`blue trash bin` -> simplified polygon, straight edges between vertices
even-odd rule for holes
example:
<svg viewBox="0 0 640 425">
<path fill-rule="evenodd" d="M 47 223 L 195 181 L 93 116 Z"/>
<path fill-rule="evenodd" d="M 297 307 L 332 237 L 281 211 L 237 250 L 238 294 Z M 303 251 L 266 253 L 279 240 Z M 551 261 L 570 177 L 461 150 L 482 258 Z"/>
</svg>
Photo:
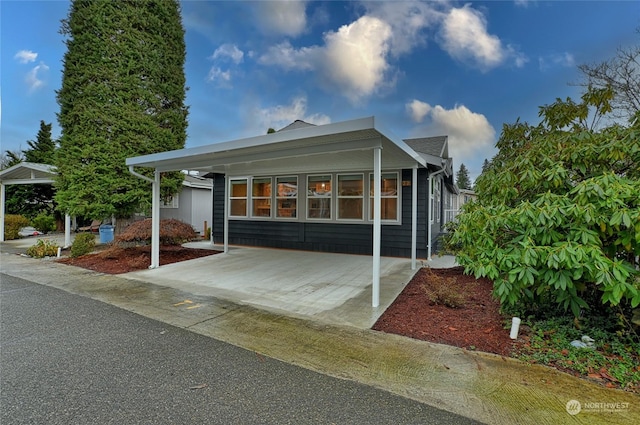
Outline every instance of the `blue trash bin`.
<svg viewBox="0 0 640 425">
<path fill-rule="evenodd" d="M 114 238 L 114 226 L 110 225 L 102 225 L 99 227 L 100 243 L 102 244 L 106 244 L 112 242 Z"/>
</svg>

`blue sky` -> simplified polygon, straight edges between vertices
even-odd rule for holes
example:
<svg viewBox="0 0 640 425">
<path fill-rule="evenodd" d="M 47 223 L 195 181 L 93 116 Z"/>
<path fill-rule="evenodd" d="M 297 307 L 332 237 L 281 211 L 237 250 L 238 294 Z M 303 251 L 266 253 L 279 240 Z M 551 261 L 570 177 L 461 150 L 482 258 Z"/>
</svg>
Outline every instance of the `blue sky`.
<svg viewBox="0 0 640 425">
<path fill-rule="evenodd" d="M 517 118 L 537 124 L 538 106 L 553 102 L 556 97 L 579 97 L 580 89 L 569 84 L 581 80 L 577 65 L 613 58 L 617 47 L 637 44 L 640 40 L 635 28 L 640 27 L 640 1 L 476 1 L 419 2 L 415 1 L 329 2 L 293 1 L 181 1 L 187 51 L 185 70 L 188 88 L 187 103 L 190 107 L 187 148 L 263 134 L 270 127 L 278 129 L 299 118 L 317 125 L 373 115 L 398 138 L 449 135 L 449 147 L 456 171 L 463 162 L 474 179 L 479 174 L 483 160 L 496 154 L 494 146 L 504 123 L 513 123 Z M 27 141 L 35 139 L 41 119 L 54 124 L 53 137 L 59 137 L 55 92 L 61 85 L 63 56 L 66 50 L 60 31 L 60 20 L 68 15 L 69 1 L 0 1 L 1 118 L 0 123 L 1 151 L 27 149 Z"/>
</svg>

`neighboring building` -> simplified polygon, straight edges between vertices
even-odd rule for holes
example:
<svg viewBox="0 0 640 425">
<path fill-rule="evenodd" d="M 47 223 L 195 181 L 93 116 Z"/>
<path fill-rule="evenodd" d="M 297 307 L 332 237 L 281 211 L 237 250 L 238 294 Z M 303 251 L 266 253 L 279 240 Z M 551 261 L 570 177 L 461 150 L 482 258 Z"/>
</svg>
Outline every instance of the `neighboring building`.
<svg viewBox="0 0 640 425">
<path fill-rule="evenodd" d="M 477 197 L 476 193 L 472 190 L 468 189 L 458 189 L 458 195 L 452 194 L 448 203 L 445 208 L 445 217 L 444 224 L 454 220 L 460 212 L 463 205 L 471 201 L 475 201 Z"/>
<path fill-rule="evenodd" d="M 160 204 L 160 219 L 177 219 L 181 221 L 192 225 L 198 234 L 205 235 L 205 221 L 208 227 L 211 227 L 211 211 L 213 202 L 212 193 L 212 180 L 207 178 L 186 174 L 183 182 L 181 191 L 168 200 Z"/>
</svg>

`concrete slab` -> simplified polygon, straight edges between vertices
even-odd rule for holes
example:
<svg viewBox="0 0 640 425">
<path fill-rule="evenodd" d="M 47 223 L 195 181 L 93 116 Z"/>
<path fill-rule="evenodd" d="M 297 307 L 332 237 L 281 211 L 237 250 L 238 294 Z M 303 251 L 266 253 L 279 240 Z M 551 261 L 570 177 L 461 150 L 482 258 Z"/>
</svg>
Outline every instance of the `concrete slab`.
<svg viewBox="0 0 640 425">
<path fill-rule="evenodd" d="M 411 270 L 411 259 L 381 257 L 380 305 L 376 308 L 371 307 L 372 257 L 368 256 L 233 246 L 227 253 L 164 266 L 156 269 L 128 273 L 120 276 L 134 280 L 147 281 L 204 296 L 211 296 L 244 305 L 249 305 L 276 312 L 296 315 L 333 324 L 349 325 L 364 329 L 370 328 L 412 278 L 417 270 Z M 452 267 L 454 258 L 440 258 L 427 262 L 418 262 L 418 268 L 423 265 Z M 206 242 L 187 244 L 188 247 L 223 250 L 221 246 L 214 246 Z"/>
</svg>

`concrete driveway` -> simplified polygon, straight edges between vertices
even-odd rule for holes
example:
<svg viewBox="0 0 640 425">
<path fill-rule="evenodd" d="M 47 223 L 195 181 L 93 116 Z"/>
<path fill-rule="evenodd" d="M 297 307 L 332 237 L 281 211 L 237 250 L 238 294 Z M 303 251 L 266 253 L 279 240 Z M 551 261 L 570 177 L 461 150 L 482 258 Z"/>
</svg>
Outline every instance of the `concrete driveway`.
<svg viewBox="0 0 640 425">
<path fill-rule="evenodd" d="M 372 257 L 368 256 L 247 247 L 230 247 L 230 252 L 160 267 L 156 269 L 128 273 L 120 276 L 127 278 L 184 290 L 194 294 L 210 296 L 277 312 L 302 316 L 334 324 L 345 324 L 361 328 L 370 328 L 412 278 L 417 270 L 411 270 L 411 259 L 381 257 L 380 305 L 376 308 L 371 307 Z M 431 266 L 449 267 L 453 266 L 453 257 L 447 258 L 435 258 Z M 222 247 L 213 247 L 208 243 L 194 243 L 187 246 L 210 249 Z M 418 268 L 425 262 L 418 261 Z"/>
</svg>

